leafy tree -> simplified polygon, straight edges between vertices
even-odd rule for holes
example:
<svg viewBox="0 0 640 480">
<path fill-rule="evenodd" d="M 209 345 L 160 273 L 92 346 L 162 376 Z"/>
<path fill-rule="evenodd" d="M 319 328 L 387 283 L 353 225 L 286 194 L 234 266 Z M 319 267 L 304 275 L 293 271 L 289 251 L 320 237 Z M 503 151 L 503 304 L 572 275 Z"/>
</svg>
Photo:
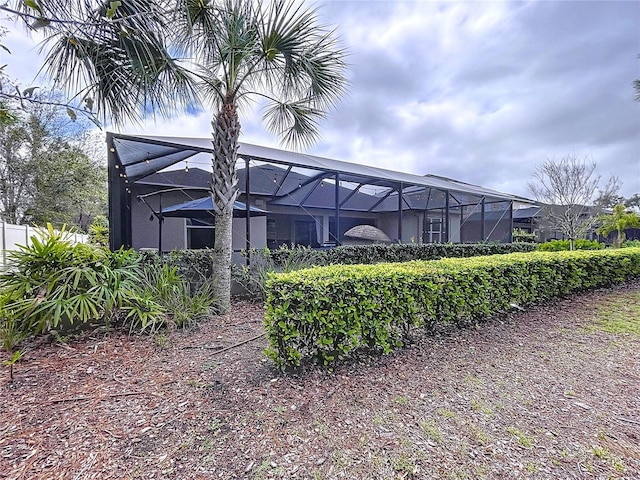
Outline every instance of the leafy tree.
<svg viewBox="0 0 640 480">
<path fill-rule="evenodd" d="M 598 233 L 607 237 L 613 231 L 617 231 L 616 246 L 619 248 L 625 240 L 625 235 L 624 230 L 628 228 L 633 228 L 640 227 L 640 217 L 637 213 L 628 211 L 627 211 L 622 203 L 614 206 L 612 214 L 603 214 L 598 217 L 598 221 L 602 222 L 602 224 L 597 230 Z"/>
<path fill-rule="evenodd" d="M 26 132 L 20 126 L 16 119 L 11 119 L 5 122 L 0 122 L 0 216 L 4 222 L 17 224 L 22 222 L 23 216 L 33 194 L 33 171 L 29 159 L 25 156 L 23 147 L 27 141 Z"/>
<path fill-rule="evenodd" d="M 596 198 L 608 198 L 617 196 L 620 181 L 615 177 L 611 177 L 604 186 L 600 187 L 601 179 L 596 170 L 596 164 L 588 159 L 582 160 L 575 156 L 566 156 L 557 161 L 549 159 L 538 167 L 534 174 L 534 180 L 528 183 L 528 189 L 542 205 L 542 211 L 544 218 L 550 227 L 562 233 L 570 242 L 570 249 L 573 250 L 575 240 L 582 237 L 590 231 L 597 219 L 598 209 L 594 205 Z"/>
<path fill-rule="evenodd" d="M 15 118 L 8 122 L 0 123 L 0 217 L 6 222 L 19 224 L 32 223 L 42 225 L 49 223 L 59 226 L 65 223 L 75 225 L 85 230 L 92 216 L 103 212 L 106 204 L 106 172 L 99 159 L 92 159 L 83 150 L 87 145 L 86 129 L 89 124 L 80 122 L 72 122 L 57 108 L 44 103 L 25 105 L 25 111 L 17 111 Z M 47 92 L 37 95 L 45 100 L 58 97 L 55 93 Z"/>
<path fill-rule="evenodd" d="M 625 206 L 631 208 L 638 210 L 640 210 L 640 193 L 635 193 L 624 201 Z"/>
</svg>

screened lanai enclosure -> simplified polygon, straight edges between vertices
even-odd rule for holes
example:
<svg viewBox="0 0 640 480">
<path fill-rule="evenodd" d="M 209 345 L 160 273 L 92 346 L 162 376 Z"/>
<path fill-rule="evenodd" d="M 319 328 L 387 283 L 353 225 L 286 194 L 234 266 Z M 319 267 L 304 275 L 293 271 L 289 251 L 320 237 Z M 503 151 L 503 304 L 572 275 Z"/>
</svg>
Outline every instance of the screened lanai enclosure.
<svg viewBox="0 0 640 480">
<path fill-rule="evenodd" d="M 236 167 L 239 195 L 234 209 L 233 234 L 233 250 L 269 247 L 290 244 L 324 247 L 359 242 L 352 236 L 345 237 L 345 232 L 364 225 L 376 227 L 393 242 L 434 243 L 438 242 L 471 243 L 482 241 L 511 242 L 514 204 L 527 201 L 521 198 L 439 176 L 411 174 L 305 154 L 241 143 Z M 213 246 L 215 224 L 208 193 L 211 176 L 212 141 L 207 138 L 186 138 L 137 136 L 108 133 L 110 246 L 167 251 L 186 248 L 203 248 Z"/>
</svg>

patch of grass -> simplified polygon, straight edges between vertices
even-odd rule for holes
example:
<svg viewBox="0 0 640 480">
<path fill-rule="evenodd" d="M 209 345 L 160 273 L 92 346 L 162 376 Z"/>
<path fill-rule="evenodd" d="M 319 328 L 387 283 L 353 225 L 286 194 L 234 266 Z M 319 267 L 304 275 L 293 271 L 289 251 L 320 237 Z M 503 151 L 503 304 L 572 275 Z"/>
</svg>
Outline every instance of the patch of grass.
<svg viewBox="0 0 640 480">
<path fill-rule="evenodd" d="M 217 369 L 221 364 L 221 363 L 214 361 L 211 361 L 203 363 L 202 368 L 203 371 L 213 371 Z"/>
<path fill-rule="evenodd" d="M 443 408 L 438 408 L 436 411 L 437 414 L 447 419 L 456 417 L 456 413 L 450 410 Z"/>
<path fill-rule="evenodd" d="M 426 436 L 430 439 L 439 443 L 442 442 L 442 434 L 438 426 L 434 420 L 423 420 L 418 423 L 420 427 Z"/>
<path fill-rule="evenodd" d="M 419 473 L 419 468 L 416 464 L 416 460 L 404 452 L 402 452 L 393 462 L 393 468 L 396 473 L 407 475 L 415 475 Z"/>
<path fill-rule="evenodd" d="M 409 402 L 408 398 L 404 396 L 398 396 L 395 398 L 395 402 L 401 405 L 407 405 Z"/>
<path fill-rule="evenodd" d="M 492 416 L 494 412 L 493 409 L 486 405 L 482 402 L 480 400 L 474 399 L 471 403 L 473 410 L 478 411 L 488 416 Z"/>
<path fill-rule="evenodd" d="M 168 338 L 168 337 L 165 331 L 158 331 L 160 332 L 156 332 L 153 336 L 154 343 L 156 347 L 157 348 L 161 350 L 167 348 Z"/>
<path fill-rule="evenodd" d="M 319 420 L 315 419 L 313 424 L 314 426 L 314 431 L 320 434 L 325 436 L 328 434 L 329 430 L 327 425 Z"/>
<path fill-rule="evenodd" d="M 222 422 L 218 419 L 216 418 L 212 418 L 207 426 L 207 431 L 214 436 L 217 436 L 222 426 Z"/>
<path fill-rule="evenodd" d="M 633 335 L 640 336 L 640 292 L 628 292 L 611 297 L 599 304 L 596 309 L 596 318 L 594 323 L 588 327 L 587 331 L 603 331 L 607 333 Z"/>
<path fill-rule="evenodd" d="M 469 429 L 473 437 L 478 443 L 483 445 L 489 443 L 491 439 L 489 435 L 483 430 L 478 426 L 474 424 L 470 424 Z"/>
<path fill-rule="evenodd" d="M 255 468 L 253 472 L 254 476 L 253 478 L 256 480 L 261 480 L 265 478 L 265 474 L 270 471 L 272 467 L 270 461 L 265 459 L 261 464 L 256 467 Z"/>
<path fill-rule="evenodd" d="M 464 383 L 469 386 L 479 386 L 483 385 L 483 381 L 479 378 L 472 375 L 467 375 L 463 380 Z"/>
<path fill-rule="evenodd" d="M 592 452 L 595 457 L 607 462 L 611 464 L 614 469 L 619 473 L 623 473 L 626 468 L 623 461 L 619 458 L 611 453 L 607 448 L 596 445 L 592 447 Z"/>
<path fill-rule="evenodd" d="M 526 448 L 530 448 L 533 445 L 534 441 L 533 437 L 530 436 L 518 429 L 514 427 L 508 427 L 507 432 L 511 434 L 517 438 L 520 445 Z"/>
</svg>

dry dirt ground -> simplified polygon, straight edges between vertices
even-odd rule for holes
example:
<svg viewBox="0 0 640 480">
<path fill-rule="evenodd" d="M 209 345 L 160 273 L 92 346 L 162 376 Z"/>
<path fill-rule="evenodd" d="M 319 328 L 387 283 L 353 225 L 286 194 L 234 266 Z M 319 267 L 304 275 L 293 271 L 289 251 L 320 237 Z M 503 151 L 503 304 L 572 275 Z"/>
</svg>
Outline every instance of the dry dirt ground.
<svg viewBox="0 0 640 480">
<path fill-rule="evenodd" d="M 479 325 L 448 329 L 415 338 L 415 344 L 384 357 L 362 357 L 328 372 L 312 366 L 293 374 L 279 374 L 260 352 L 267 343 L 263 336 L 226 351 L 221 349 L 261 334 L 262 306 L 237 302 L 229 315 L 213 318 L 196 330 L 171 332 L 150 337 L 97 330 L 63 342 L 39 340 L 29 345 L 24 359 L 16 366 L 14 383 L 9 382 L 8 369 L 0 372 L 0 479 L 120 479 L 124 478 L 211 479 L 441 479 L 579 479 L 640 478 L 640 329 L 633 333 L 608 333 L 605 321 L 634 330 L 640 321 L 640 281 L 611 289 L 592 292 L 522 312 L 495 317 Z"/>
</svg>

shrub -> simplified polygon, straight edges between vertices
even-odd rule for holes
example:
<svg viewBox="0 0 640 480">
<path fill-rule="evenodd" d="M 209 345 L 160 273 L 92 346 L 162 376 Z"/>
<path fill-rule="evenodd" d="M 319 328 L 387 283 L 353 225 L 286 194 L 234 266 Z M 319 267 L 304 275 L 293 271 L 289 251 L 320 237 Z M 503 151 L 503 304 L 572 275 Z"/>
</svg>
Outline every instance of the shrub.
<svg viewBox="0 0 640 480">
<path fill-rule="evenodd" d="M 247 292 L 253 297 L 265 299 L 265 283 L 270 273 L 283 272 L 289 272 L 305 268 L 326 264 L 326 251 L 312 249 L 306 246 L 286 245 L 281 245 L 277 250 L 271 250 L 267 248 L 261 249 L 252 249 L 248 252 L 243 251 L 243 256 L 250 256 L 250 266 L 233 265 L 233 279 L 244 287 Z"/>
<path fill-rule="evenodd" d="M 93 220 L 88 229 L 89 241 L 94 244 L 104 246 L 109 246 L 109 226 L 108 219 L 103 215 L 97 215 Z"/>
<path fill-rule="evenodd" d="M 621 248 L 627 248 L 636 247 L 640 247 L 640 240 L 628 240 L 624 242 L 623 242 L 621 246 Z"/>
<path fill-rule="evenodd" d="M 519 228 L 514 228 L 512 236 L 513 242 L 518 243 L 536 243 L 537 239 L 536 234 L 532 232 L 530 233 L 524 230 Z"/>
<path fill-rule="evenodd" d="M 210 280 L 206 280 L 196 286 L 177 273 L 177 267 L 172 267 L 168 263 L 149 264 L 144 268 L 140 286 L 143 298 L 149 298 L 157 302 L 178 328 L 196 325 L 199 319 L 210 315 L 216 300 Z M 155 331 L 161 326 L 157 323 L 147 324 L 140 321 L 131 326 L 136 329 Z"/>
<path fill-rule="evenodd" d="M 265 326 L 270 344 L 265 353 L 280 367 L 297 366 L 303 359 L 311 359 L 327 365 L 361 348 L 372 348 L 385 353 L 402 344 L 411 327 L 430 328 L 437 324 L 474 320 L 510 309 L 512 304 L 524 306 L 557 296 L 585 289 L 613 284 L 640 275 L 640 248 L 613 251 L 585 251 L 499 255 L 461 259 L 449 258 L 436 261 L 417 261 L 395 264 L 360 265 L 354 266 L 336 265 L 271 275 L 267 283 Z"/>
<path fill-rule="evenodd" d="M 495 243 L 462 244 L 440 243 L 431 244 L 380 244 L 364 245 L 342 246 L 326 251 L 326 264 L 363 264 L 404 262 L 414 260 L 434 260 L 442 258 L 471 257 L 475 256 L 535 251 L 535 245 L 523 243 L 501 244 Z"/>
<path fill-rule="evenodd" d="M 57 232 L 49 225 L 31 237 L 31 246 L 20 246 L 18 250 L 9 253 L 7 270 L 0 276 L 0 330 L 3 334 L 3 342 L 14 343 L 8 337 L 19 338 L 96 321 L 108 322 L 115 318 L 125 318 L 132 321 L 142 319 L 147 323 L 161 320 L 163 313 L 153 299 L 142 298 L 138 295 L 141 272 L 138 256 L 131 249 L 112 252 L 105 248 L 82 244 L 73 244 L 65 230 Z"/>
<path fill-rule="evenodd" d="M 433 260 L 445 257 L 466 257 L 504 253 L 535 251 L 535 246 L 530 244 L 373 244 L 371 245 L 362 245 L 342 246 L 325 250 L 313 249 L 305 246 L 283 245 L 273 251 L 267 248 L 261 250 L 253 249 L 249 252 L 251 260 L 250 266 L 234 266 L 233 273 L 234 280 L 245 288 L 250 295 L 261 298 L 265 297 L 265 281 L 270 273 L 279 272 L 288 272 L 313 266 L 323 266 L 333 264 L 369 264 L 389 262 L 404 262 L 414 260 Z"/>
<path fill-rule="evenodd" d="M 544 243 L 538 244 L 537 249 L 540 251 L 566 251 L 570 250 L 570 240 L 552 240 Z M 582 239 L 578 239 L 574 241 L 574 246 L 575 250 L 599 250 L 605 248 L 605 244 L 597 241 Z"/>
<path fill-rule="evenodd" d="M 207 249 L 198 250 L 175 250 L 160 256 L 156 252 L 152 251 L 141 252 L 142 263 L 145 267 L 148 266 L 160 267 L 164 264 L 175 269 L 177 275 L 187 281 L 190 285 L 193 291 L 197 291 L 206 283 L 208 283 L 212 275 L 212 266 L 213 258 L 216 254 L 215 249 Z"/>
</svg>

